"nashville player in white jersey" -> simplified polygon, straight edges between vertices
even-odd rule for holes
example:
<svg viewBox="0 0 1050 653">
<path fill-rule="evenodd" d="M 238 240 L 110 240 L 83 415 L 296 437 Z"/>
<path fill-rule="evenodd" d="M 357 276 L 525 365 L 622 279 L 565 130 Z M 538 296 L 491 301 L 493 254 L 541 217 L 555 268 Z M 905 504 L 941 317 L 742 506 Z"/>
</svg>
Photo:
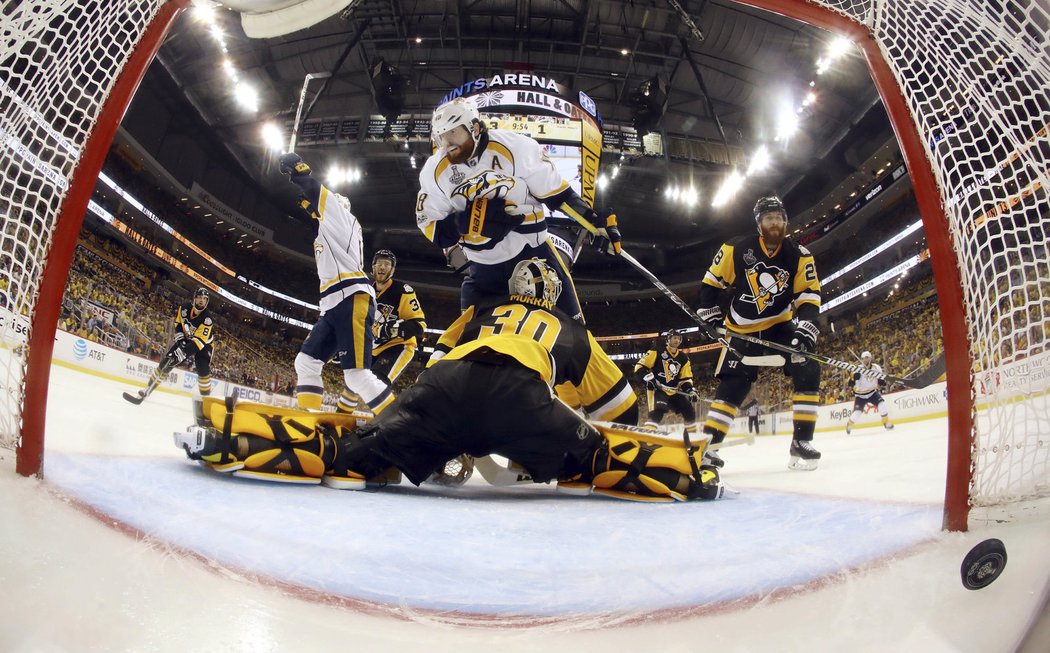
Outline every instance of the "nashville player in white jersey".
<svg viewBox="0 0 1050 653">
<path fill-rule="evenodd" d="M 853 389 L 855 396 L 854 407 L 846 426 L 846 433 L 850 434 L 853 426 L 860 417 L 866 405 L 870 404 L 878 409 L 885 430 L 892 430 L 895 426 L 890 422 L 887 404 L 880 392 L 886 385 L 885 379 L 856 372 L 848 383 Z M 864 351 L 861 355 L 862 364 L 868 369 L 878 374 L 883 373 L 880 365 L 873 363 L 872 354 L 868 351 Z"/>
<path fill-rule="evenodd" d="M 417 225 L 428 239 L 445 249 L 459 244 L 470 265 L 461 289 L 461 309 L 505 295 L 509 277 L 517 262 L 538 257 L 555 269 L 564 286 L 557 307 L 578 321 L 584 321 L 568 267 L 559 257 L 548 236 L 544 206 L 558 210 L 577 220 L 586 220 L 599 230 L 592 244 L 608 255 L 620 254 L 620 237 L 615 214 L 607 210 L 596 213 L 572 190 L 533 138 L 505 130 L 486 128 L 472 102 L 459 97 L 439 107 L 432 116 L 432 137 L 439 150 L 422 167 L 416 209 Z"/>
<path fill-rule="evenodd" d="M 317 229 L 314 251 L 320 283 L 320 317 L 303 344 L 295 360 L 298 407 L 306 409 L 321 409 L 323 391 L 322 366 L 334 355 L 338 355 L 344 375 L 345 389 L 337 409 L 348 411 L 353 407 L 347 400 L 354 395 L 361 397 L 375 414 L 379 414 L 394 398 L 390 387 L 372 372 L 372 329 L 376 309 L 375 292 L 363 268 L 362 227 L 350 210 L 348 198 L 331 192 L 311 176 L 311 168 L 295 153 L 286 153 L 279 158 L 279 167 L 302 191 L 301 205 L 314 221 Z"/>
</svg>

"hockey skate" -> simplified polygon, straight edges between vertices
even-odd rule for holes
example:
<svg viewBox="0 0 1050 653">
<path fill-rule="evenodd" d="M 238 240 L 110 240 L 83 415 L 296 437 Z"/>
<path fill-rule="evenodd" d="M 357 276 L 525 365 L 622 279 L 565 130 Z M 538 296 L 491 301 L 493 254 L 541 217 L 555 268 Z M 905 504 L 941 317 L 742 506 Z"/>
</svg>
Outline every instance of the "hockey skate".
<svg viewBox="0 0 1050 653">
<path fill-rule="evenodd" d="M 850 436 L 852 429 L 852 422 L 847 422 L 846 429 L 846 434 Z"/>
<path fill-rule="evenodd" d="M 888 422 L 883 424 L 885 425 L 884 426 L 885 430 L 890 430 L 894 429 L 894 424 Z"/>
<path fill-rule="evenodd" d="M 720 469 L 725 466 L 725 461 L 721 458 L 717 452 L 712 450 L 706 450 L 703 455 L 703 464 L 712 466 Z"/>
<path fill-rule="evenodd" d="M 815 449 L 810 441 L 793 440 L 790 449 L 790 456 L 789 469 L 804 471 L 811 471 L 816 469 L 822 454 Z"/>
</svg>

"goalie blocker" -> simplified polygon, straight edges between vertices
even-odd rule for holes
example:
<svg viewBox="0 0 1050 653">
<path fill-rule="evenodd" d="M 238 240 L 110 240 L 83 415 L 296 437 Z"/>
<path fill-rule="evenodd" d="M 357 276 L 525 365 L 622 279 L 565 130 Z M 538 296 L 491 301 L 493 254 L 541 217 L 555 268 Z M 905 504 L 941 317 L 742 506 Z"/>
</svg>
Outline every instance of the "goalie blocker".
<svg viewBox="0 0 1050 653">
<path fill-rule="evenodd" d="M 315 484 L 321 483 L 337 489 L 364 489 L 368 483 L 400 483 L 401 471 L 376 452 L 380 427 L 373 423 L 361 423 L 352 415 L 310 412 L 217 398 L 206 398 L 195 402 L 195 424 L 187 432 L 175 434 L 175 443 L 190 457 L 213 470 L 238 476 L 286 483 Z M 543 483 L 558 479 L 558 490 L 575 494 L 597 494 L 638 501 L 682 501 L 720 498 L 724 490 L 717 469 L 702 464 L 706 438 L 687 447 L 672 439 L 646 438 L 645 433 L 633 434 L 635 427 L 587 422 L 577 417 L 570 436 L 577 444 L 558 456 L 560 468 L 554 476 L 542 463 L 527 470 L 533 481 Z M 409 480 L 418 485 L 434 475 L 406 469 Z M 436 464 L 433 473 L 447 470 L 445 459 Z M 631 435 L 653 440 L 648 443 Z M 462 461 L 462 455 L 449 458 Z"/>
</svg>

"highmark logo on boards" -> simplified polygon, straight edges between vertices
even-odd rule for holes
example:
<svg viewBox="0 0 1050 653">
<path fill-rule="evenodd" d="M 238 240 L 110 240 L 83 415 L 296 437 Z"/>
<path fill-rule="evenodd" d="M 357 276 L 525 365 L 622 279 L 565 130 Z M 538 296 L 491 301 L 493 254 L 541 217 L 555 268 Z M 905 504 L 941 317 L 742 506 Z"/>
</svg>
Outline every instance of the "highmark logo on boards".
<svg viewBox="0 0 1050 653">
<path fill-rule="evenodd" d="M 86 340 L 77 338 L 73 345 L 73 352 L 75 360 L 81 361 L 86 358 L 88 351 L 88 346 Z"/>
</svg>

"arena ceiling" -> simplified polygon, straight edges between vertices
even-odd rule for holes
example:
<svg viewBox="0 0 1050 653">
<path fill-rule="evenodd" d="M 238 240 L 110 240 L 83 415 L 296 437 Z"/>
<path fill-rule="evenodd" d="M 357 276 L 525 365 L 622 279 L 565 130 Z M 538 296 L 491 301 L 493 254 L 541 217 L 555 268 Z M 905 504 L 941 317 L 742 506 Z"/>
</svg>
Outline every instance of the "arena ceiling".
<svg viewBox="0 0 1050 653">
<path fill-rule="evenodd" d="M 164 77 L 175 100 L 196 112 L 218 144 L 277 204 L 292 210 L 294 193 L 275 170 L 275 156 L 260 140 L 261 125 L 269 120 L 290 132 L 306 74 L 328 74 L 310 83 L 303 124 L 371 116 L 380 113 L 372 72 L 382 60 L 403 80 L 403 114 L 427 116 L 445 95 L 466 81 L 519 70 L 554 79 L 593 98 L 607 125 L 632 125 L 635 95 L 641 83 L 657 78 L 667 86 L 666 108 L 657 125 L 665 143 L 663 156 L 606 150 L 601 161 L 606 173 L 619 163 L 619 174 L 600 190 L 597 202 L 618 212 L 627 247 L 657 274 L 675 284 L 697 276 L 717 242 L 753 228 L 749 208 L 758 194 L 771 189 L 785 196 L 797 228 L 821 219 L 817 207 L 861 171 L 872 155 L 894 137 L 861 55 L 852 50 L 819 76 L 815 67 L 836 35 L 778 15 L 725 0 L 454 0 L 363 0 L 347 3 L 314 26 L 267 39 L 246 36 L 239 12 L 228 8 L 215 13 L 227 51 L 224 55 L 214 35 L 188 12 L 170 34 L 149 74 Z M 418 233 L 412 217 L 419 167 L 430 150 L 429 141 L 391 138 L 375 141 L 358 140 L 302 143 L 297 150 L 320 171 L 339 163 L 362 169 L 363 179 L 344 188 L 366 228 L 366 249 L 390 247 L 400 254 L 399 275 L 415 281 L 459 285 L 452 274 L 433 274 L 444 266 L 441 252 Z M 578 261 L 577 282 L 621 281 L 625 289 L 648 286 L 628 265 L 587 252 Z M 743 167 L 761 144 L 770 147 L 773 162 L 765 172 L 750 176 L 736 198 L 717 210 L 710 205 L 717 187 L 734 166 Z M 246 113 L 233 99 L 224 59 L 259 93 L 259 111 Z M 773 140 L 779 113 L 797 108 L 811 90 L 817 99 L 801 111 L 798 131 L 787 141 Z M 668 185 L 695 186 L 700 200 L 691 207 L 664 197 Z M 255 10 L 281 8 L 294 2 L 271 0 Z"/>
</svg>

